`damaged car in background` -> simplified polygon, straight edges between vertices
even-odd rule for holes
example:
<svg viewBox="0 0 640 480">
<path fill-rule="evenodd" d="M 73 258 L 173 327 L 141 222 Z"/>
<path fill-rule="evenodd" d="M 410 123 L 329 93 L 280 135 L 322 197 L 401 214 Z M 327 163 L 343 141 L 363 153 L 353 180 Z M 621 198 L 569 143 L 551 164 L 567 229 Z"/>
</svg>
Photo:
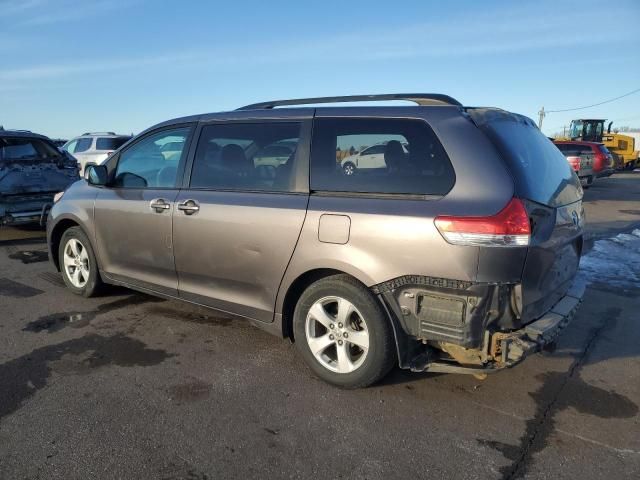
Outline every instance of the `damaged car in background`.
<svg viewBox="0 0 640 480">
<path fill-rule="evenodd" d="M 0 226 L 10 224 L 21 224 L 35 222 L 43 223 L 49 208 L 53 202 L 55 194 L 64 190 L 72 183 L 79 179 L 77 163 L 73 158 L 59 150 L 47 137 L 27 131 L 19 131 L 5 130 L 0 127 Z"/>
</svg>

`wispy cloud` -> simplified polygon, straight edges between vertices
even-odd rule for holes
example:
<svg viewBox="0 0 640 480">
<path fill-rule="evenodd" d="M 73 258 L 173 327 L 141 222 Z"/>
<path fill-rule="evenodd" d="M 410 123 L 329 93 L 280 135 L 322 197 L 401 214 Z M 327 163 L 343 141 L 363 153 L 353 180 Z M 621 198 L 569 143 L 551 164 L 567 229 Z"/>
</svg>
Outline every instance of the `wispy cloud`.
<svg viewBox="0 0 640 480">
<path fill-rule="evenodd" d="M 103 13 L 127 7 L 139 2 L 139 0 L 37 0 L 0 0 L 0 17 L 10 21 L 12 27 L 23 27 L 38 26 L 78 21 L 97 16 Z"/>
<path fill-rule="evenodd" d="M 83 75 L 113 71 L 137 69 L 151 66 L 190 60 L 195 57 L 187 53 L 181 53 L 174 55 L 163 55 L 144 57 L 140 57 L 125 59 L 115 59 L 93 62 L 66 64 L 54 64 L 44 65 L 0 71 L 0 82 L 15 82 L 46 79 L 58 77 L 62 77 Z"/>
<path fill-rule="evenodd" d="M 40 7 L 48 3 L 48 0 L 0 0 L 0 17 L 8 17 L 12 15 L 20 14 L 26 11 L 33 10 L 37 7 Z"/>
<path fill-rule="evenodd" d="M 535 16 L 535 7 L 518 4 L 509 9 L 471 16 L 462 14 L 447 18 L 386 28 L 356 28 L 348 33 L 327 34 L 320 38 L 309 37 L 286 41 L 263 42 L 259 44 L 227 45 L 208 50 L 168 52 L 86 62 L 69 61 L 0 70 L 0 82 L 9 83 L 56 78 L 86 76 L 104 72 L 133 71 L 159 65 L 181 62 L 181 68 L 195 67 L 216 70 L 244 69 L 267 65 L 298 65 L 302 63 L 326 64 L 363 62 L 398 59 L 412 60 L 492 56 L 524 52 L 560 50 L 569 52 L 574 47 L 584 51 L 588 46 L 605 45 L 627 38 L 633 30 L 626 28 L 607 29 L 607 25 L 614 24 L 624 27 L 624 18 L 620 8 L 612 7 L 605 10 L 574 12 L 569 24 L 565 15 L 557 14 L 539 15 L 534 23 L 530 20 Z M 115 8 L 113 0 L 105 0 L 88 4 L 73 15 L 91 15 L 102 9 Z M 51 16 L 31 16 L 29 20 L 32 24 L 61 20 Z M 603 25 L 603 29 L 577 28 L 572 26 Z M 59 15 L 69 19 L 71 14 L 66 12 Z"/>
</svg>

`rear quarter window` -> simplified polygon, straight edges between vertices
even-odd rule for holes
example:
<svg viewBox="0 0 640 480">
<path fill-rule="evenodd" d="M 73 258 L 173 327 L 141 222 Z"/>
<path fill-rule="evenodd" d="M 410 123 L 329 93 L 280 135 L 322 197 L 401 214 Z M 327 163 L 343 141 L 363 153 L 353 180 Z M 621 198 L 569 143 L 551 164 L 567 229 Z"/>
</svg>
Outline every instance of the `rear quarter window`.
<svg viewBox="0 0 640 480">
<path fill-rule="evenodd" d="M 535 202 L 552 206 L 565 205 L 580 200 L 582 196 L 582 190 L 578 178 L 571 169 L 566 159 L 567 151 L 561 153 L 559 145 L 555 145 L 536 127 L 524 121 L 518 121 L 519 116 L 513 115 L 513 118 L 495 119 L 482 124 L 481 128 L 499 150 L 514 178 L 517 195 Z"/>
<path fill-rule="evenodd" d="M 314 121 L 310 183 L 311 189 L 317 191 L 374 194 L 444 195 L 450 191 L 455 182 L 455 174 L 449 158 L 434 132 L 425 121 L 412 119 L 351 118 L 318 118 Z"/>
</svg>

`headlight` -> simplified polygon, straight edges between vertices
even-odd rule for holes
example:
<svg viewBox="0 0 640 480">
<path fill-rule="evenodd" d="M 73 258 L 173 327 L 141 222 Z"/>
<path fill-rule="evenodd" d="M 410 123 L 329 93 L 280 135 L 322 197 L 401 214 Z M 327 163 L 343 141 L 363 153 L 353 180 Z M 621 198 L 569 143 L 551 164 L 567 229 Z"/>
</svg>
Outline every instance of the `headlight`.
<svg viewBox="0 0 640 480">
<path fill-rule="evenodd" d="M 53 203 L 57 203 L 63 196 L 64 195 L 64 191 L 63 191 L 56 193 L 53 198 Z"/>
</svg>

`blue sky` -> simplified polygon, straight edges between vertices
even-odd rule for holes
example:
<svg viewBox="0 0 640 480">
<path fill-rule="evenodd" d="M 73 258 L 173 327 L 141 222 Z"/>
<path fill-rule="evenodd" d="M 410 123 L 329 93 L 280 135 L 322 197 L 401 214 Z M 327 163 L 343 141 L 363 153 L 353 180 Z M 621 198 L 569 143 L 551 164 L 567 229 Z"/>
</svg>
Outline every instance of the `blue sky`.
<svg viewBox="0 0 640 480">
<path fill-rule="evenodd" d="M 121 133 L 138 132 L 152 124 L 177 116 L 232 109 L 248 103 L 276 98 L 391 92 L 444 92 L 467 104 L 497 106 L 536 118 L 541 105 L 548 110 L 576 107 L 605 100 L 640 87 L 639 0 L 595 1 L 399 1 L 390 2 L 325 0 L 321 2 L 237 1 L 232 2 L 137 0 L 0 0 L 0 124 L 8 128 L 26 128 L 54 137 L 70 137 L 88 130 L 114 130 Z M 640 93 L 607 105 L 578 112 L 548 114 L 543 130 L 550 134 L 578 116 L 614 119 L 618 125 L 640 126 Z"/>
</svg>

